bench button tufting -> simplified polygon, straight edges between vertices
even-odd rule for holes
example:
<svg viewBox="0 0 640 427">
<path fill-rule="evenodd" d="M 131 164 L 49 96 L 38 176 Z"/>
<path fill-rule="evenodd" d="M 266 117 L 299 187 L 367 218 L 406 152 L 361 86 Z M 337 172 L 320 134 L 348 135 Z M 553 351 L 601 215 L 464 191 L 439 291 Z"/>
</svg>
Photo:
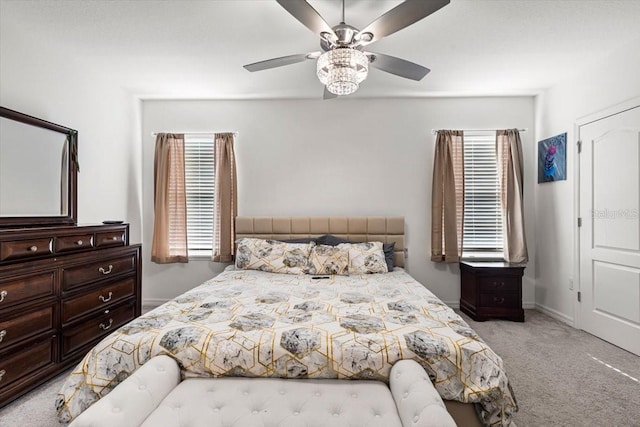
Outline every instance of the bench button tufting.
<svg viewBox="0 0 640 427">
<path fill-rule="evenodd" d="M 353 398 L 357 398 L 357 396 L 358 398 L 357 393 L 354 393 L 350 396 Z"/>
<path fill-rule="evenodd" d="M 416 415 L 413 420 L 415 424 L 416 423 L 419 421 L 419 416 Z"/>
<path fill-rule="evenodd" d="M 339 416 L 340 415 L 339 412 L 334 412 L 333 415 L 335 417 Z"/>
<path fill-rule="evenodd" d="M 249 394 L 248 391 L 243 391 L 243 395 L 245 395 L 245 396 Z"/>
<path fill-rule="evenodd" d="M 259 412 L 257 410 L 253 410 L 252 413 L 252 414 L 256 414 Z"/>
<path fill-rule="evenodd" d="M 318 391 L 317 391 L 313 394 L 318 397 L 319 396 L 322 394 Z"/>
<path fill-rule="evenodd" d="M 407 392 L 406 392 L 403 394 L 403 398 L 407 399 L 406 398 L 408 397 L 409 393 Z"/>
<path fill-rule="evenodd" d="M 146 390 L 146 386 L 145 385 L 141 385 L 137 388 L 140 390 Z"/>
<path fill-rule="evenodd" d="M 297 416 L 298 414 L 299 416 L 299 411 L 294 411 L 294 413 L 293 414 Z"/>
<path fill-rule="evenodd" d="M 280 395 L 284 395 L 285 393 L 285 391 L 284 390 L 280 390 L 279 393 Z"/>
</svg>

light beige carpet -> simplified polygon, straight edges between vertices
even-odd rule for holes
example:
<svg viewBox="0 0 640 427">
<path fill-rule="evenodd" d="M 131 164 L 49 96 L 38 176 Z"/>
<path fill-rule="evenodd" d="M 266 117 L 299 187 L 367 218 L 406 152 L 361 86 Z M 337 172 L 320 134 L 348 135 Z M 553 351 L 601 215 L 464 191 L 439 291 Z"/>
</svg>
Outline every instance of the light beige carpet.
<svg viewBox="0 0 640 427">
<path fill-rule="evenodd" d="M 526 310 L 526 322 L 522 323 L 494 320 L 483 322 L 475 322 L 463 315 L 465 319 L 503 359 L 520 408 L 515 418 L 518 427 L 560 426 L 621 427 L 640 427 L 640 358 L 579 330 L 570 327 L 534 310 Z M 64 379 L 64 375 L 58 377 L 17 401 L 0 410 L 0 427 L 57 427 L 54 404 L 56 394 Z"/>
</svg>

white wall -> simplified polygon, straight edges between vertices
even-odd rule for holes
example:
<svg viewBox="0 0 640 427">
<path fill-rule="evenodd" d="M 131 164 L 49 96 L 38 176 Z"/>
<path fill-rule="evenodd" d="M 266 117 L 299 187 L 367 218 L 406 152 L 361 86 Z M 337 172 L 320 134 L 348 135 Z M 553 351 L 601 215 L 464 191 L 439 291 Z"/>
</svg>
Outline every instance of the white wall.
<svg viewBox="0 0 640 427">
<path fill-rule="evenodd" d="M 640 40 L 635 40 L 605 58 L 600 59 L 581 73 L 551 88 L 536 98 L 536 117 L 535 136 L 538 141 L 567 131 L 567 181 L 536 185 L 535 219 L 536 239 L 535 278 L 536 282 L 535 299 L 538 308 L 573 325 L 576 295 L 578 282 L 570 290 L 570 283 L 574 276 L 574 244 L 577 215 L 574 211 L 576 148 L 575 124 L 578 119 L 640 95 Z M 530 181 L 536 182 L 536 168 L 532 167 L 527 175 Z M 532 146 L 531 156 L 535 159 L 537 143 Z"/>
<path fill-rule="evenodd" d="M 407 269 L 418 280 L 425 284 L 443 300 L 454 305 L 459 304 L 459 279 L 457 266 L 436 265 L 429 260 L 430 238 L 430 200 L 434 137 L 431 128 L 529 128 L 522 135 L 525 152 L 533 153 L 534 102 L 532 97 L 495 98 L 401 99 L 279 100 L 267 101 L 143 101 L 143 191 L 144 223 L 143 240 L 145 246 L 143 292 L 145 302 L 153 304 L 165 300 L 197 285 L 223 268 L 207 261 L 193 261 L 186 265 L 157 265 L 149 261 L 153 219 L 153 178 L 154 132 L 189 131 L 240 131 L 236 146 L 239 189 L 239 215 L 293 216 L 320 215 L 404 215 L 406 220 L 406 238 L 409 254 Z M 529 307 L 534 302 L 533 266 L 527 267 L 523 300 Z M 528 180 L 525 190 L 526 213 L 533 213 L 534 181 Z M 531 259 L 535 254 L 533 215 L 527 215 L 527 232 Z M 525 158 L 525 169 L 534 170 L 535 158 Z"/>
<path fill-rule="evenodd" d="M 121 88 L 97 74 L 90 66 L 75 61 L 73 53 L 60 46 L 50 44 L 35 32 L 11 30 L 16 23 L 9 20 L 3 20 L 0 35 L 0 104 L 5 107 L 78 130 L 80 172 L 78 176 L 78 223 L 98 223 L 106 219 L 119 219 L 131 223 L 131 243 L 141 242 L 140 171 L 140 150 L 139 127 L 135 130 L 136 107 L 131 95 Z"/>
</svg>

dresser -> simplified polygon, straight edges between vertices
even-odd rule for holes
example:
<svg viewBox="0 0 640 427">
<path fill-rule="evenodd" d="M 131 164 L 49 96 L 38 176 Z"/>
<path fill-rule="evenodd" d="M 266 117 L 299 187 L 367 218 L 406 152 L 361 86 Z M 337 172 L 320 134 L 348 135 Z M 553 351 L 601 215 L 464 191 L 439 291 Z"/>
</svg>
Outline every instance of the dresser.
<svg viewBox="0 0 640 427">
<path fill-rule="evenodd" d="M 525 266 L 520 264 L 511 264 L 503 262 L 471 262 L 465 261 L 460 263 L 461 283 L 461 289 L 460 310 L 476 321 L 484 321 L 490 318 L 504 318 L 510 320 L 524 322 L 524 311 L 522 307 L 522 278 Z"/>
<path fill-rule="evenodd" d="M 78 362 L 88 350 L 106 335 L 141 314 L 141 245 L 129 245 L 129 228 L 127 224 L 102 225 L 71 225 L 0 229 L 0 407 L 48 380 Z"/>
</svg>

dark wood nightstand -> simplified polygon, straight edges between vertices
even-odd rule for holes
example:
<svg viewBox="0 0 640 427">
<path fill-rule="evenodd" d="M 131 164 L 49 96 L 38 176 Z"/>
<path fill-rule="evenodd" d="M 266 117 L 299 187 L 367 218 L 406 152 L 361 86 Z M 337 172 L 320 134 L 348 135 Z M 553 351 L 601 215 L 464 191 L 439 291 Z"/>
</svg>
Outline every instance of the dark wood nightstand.
<svg viewBox="0 0 640 427">
<path fill-rule="evenodd" d="M 511 264 L 504 262 L 478 262 L 464 261 L 460 263 L 461 281 L 461 289 L 460 310 L 476 321 L 484 321 L 490 318 L 504 318 L 514 321 L 524 322 L 524 311 L 522 307 L 522 277 L 525 266 L 521 264 Z"/>
</svg>

